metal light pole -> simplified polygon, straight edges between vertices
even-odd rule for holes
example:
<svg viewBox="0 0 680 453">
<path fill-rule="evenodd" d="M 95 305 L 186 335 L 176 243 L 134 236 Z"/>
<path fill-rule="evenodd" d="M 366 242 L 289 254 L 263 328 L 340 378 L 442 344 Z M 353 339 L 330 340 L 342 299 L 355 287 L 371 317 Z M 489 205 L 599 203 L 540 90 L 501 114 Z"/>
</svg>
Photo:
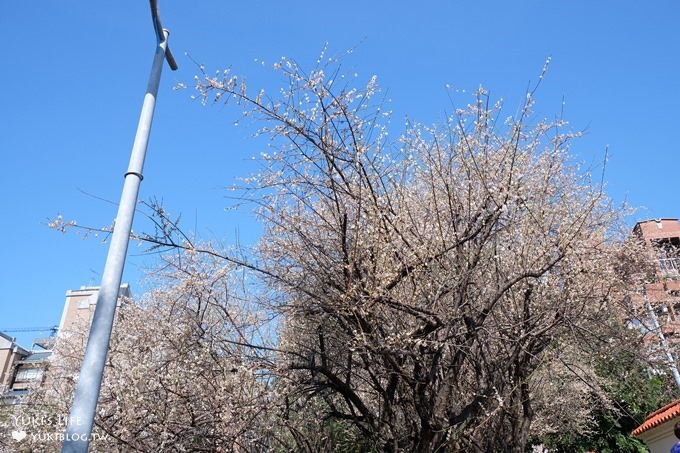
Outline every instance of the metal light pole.
<svg viewBox="0 0 680 453">
<path fill-rule="evenodd" d="M 100 287 L 87 345 L 79 376 L 62 446 L 62 453 L 87 452 L 89 444 L 114 319 L 118 296 L 140 184 L 143 178 L 142 172 L 155 105 L 164 59 L 172 70 L 177 70 L 177 65 L 167 45 L 168 31 L 162 28 L 159 16 L 156 0 L 150 0 L 151 11 L 157 42 L 157 46 L 132 150 L 128 169 L 126 173 L 121 198 Z"/>
</svg>

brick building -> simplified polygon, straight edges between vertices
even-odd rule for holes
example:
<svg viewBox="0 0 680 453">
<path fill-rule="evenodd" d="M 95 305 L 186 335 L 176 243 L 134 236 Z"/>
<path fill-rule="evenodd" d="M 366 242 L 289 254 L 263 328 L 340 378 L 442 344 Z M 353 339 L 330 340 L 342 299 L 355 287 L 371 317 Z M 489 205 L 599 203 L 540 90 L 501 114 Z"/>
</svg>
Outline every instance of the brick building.
<svg viewBox="0 0 680 453">
<path fill-rule="evenodd" d="M 652 252 L 652 256 L 656 261 L 656 274 L 645 286 L 646 295 L 657 313 L 660 322 L 664 328 L 664 332 L 668 331 L 669 335 L 673 336 L 680 327 L 680 222 L 676 219 L 660 219 L 638 222 L 633 229 L 634 234 L 643 239 Z"/>
<path fill-rule="evenodd" d="M 663 362 L 667 362 L 667 355 L 659 338 L 658 329 L 663 335 L 663 340 L 676 359 L 680 354 L 680 223 L 677 219 L 665 218 L 638 222 L 633 229 L 633 234 L 643 240 L 655 265 L 655 272 L 649 276 L 640 295 L 634 302 L 638 319 L 632 322 L 647 335 L 647 340 L 653 355 Z M 655 328 L 657 322 L 660 329 Z"/>
</svg>

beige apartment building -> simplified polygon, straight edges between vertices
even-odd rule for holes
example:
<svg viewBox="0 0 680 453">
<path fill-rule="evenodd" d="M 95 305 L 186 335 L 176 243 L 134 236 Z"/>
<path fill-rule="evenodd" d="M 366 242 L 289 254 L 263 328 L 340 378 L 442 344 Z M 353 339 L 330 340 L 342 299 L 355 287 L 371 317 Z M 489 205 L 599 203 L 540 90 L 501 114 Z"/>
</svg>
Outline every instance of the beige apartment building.
<svg viewBox="0 0 680 453">
<path fill-rule="evenodd" d="M 93 317 L 96 305 L 99 287 L 93 286 L 82 286 L 80 289 L 67 291 L 63 310 L 61 320 L 59 324 L 59 332 L 66 332 L 71 331 L 74 325 L 82 325 L 83 321 L 88 326 L 90 325 Z M 120 306 L 121 298 L 129 298 L 131 295 L 129 284 L 121 284 L 119 294 L 118 306 Z"/>
<path fill-rule="evenodd" d="M 45 372 L 48 368 L 53 346 L 57 338 L 53 337 L 35 339 L 30 350 L 20 346 L 16 343 L 15 339 L 0 331 L 0 402 L 11 403 L 27 392 L 32 385 L 43 380 Z M 58 330 L 57 337 L 75 329 L 89 329 L 96 305 L 99 287 L 84 286 L 79 289 L 67 291 Z M 130 297 L 131 293 L 128 283 L 120 286 L 119 297 Z"/>
<path fill-rule="evenodd" d="M 11 337 L 4 333 L 0 332 L 0 394 L 1 394 L 10 389 L 14 378 L 16 363 L 29 355 L 29 351 L 17 344 L 15 338 Z"/>
<path fill-rule="evenodd" d="M 11 404 L 28 391 L 29 387 L 35 382 L 41 381 L 49 359 L 52 353 L 51 348 L 54 339 L 36 339 L 33 343 L 32 348 L 29 350 L 17 344 L 14 338 L 0 332 L 0 404 Z"/>
</svg>

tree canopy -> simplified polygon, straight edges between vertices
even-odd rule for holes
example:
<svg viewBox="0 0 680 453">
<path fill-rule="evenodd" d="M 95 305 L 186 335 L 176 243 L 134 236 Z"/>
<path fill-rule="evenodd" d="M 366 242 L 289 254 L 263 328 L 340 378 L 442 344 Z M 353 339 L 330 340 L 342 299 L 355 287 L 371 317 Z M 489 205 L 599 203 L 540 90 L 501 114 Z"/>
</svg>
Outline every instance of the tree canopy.
<svg viewBox="0 0 680 453">
<path fill-rule="evenodd" d="M 259 173 L 244 179 L 238 200 L 252 203 L 265 230 L 255 251 L 222 250 L 211 244 L 194 244 L 157 205 L 154 210 L 159 230 L 145 238 L 175 254 L 159 274 L 161 284 L 145 297 L 145 305 L 123 308 L 112 347 L 96 425 L 121 449 L 241 451 L 523 451 L 535 440 L 564 444 L 566 438 L 591 434 L 621 392 L 611 390 L 611 380 L 638 367 L 637 357 L 630 354 L 620 368 L 602 372 L 615 352 L 632 347 L 621 330 L 621 302 L 637 286 L 639 245 L 624 239 L 623 213 L 605 195 L 602 184 L 578 165 L 569 148 L 578 136 L 563 118 L 535 118 L 533 89 L 515 115 L 504 117 L 503 106 L 480 87 L 470 103 L 457 109 L 441 125 L 427 126 L 410 121 L 396 137 L 374 76 L 359 90 L 332 63 L 307 72 L 285 58 L 274 66 L 288 85 L 273 97 L 261 90 L 251 94 L 244 80 L 226 71 L 217 77 L 200 75 L 195 82 L 202 101 L 236 104 L 260 127 L 258 135 L 267 139 L 268 151 L 261 155 Z"/>
</svg>

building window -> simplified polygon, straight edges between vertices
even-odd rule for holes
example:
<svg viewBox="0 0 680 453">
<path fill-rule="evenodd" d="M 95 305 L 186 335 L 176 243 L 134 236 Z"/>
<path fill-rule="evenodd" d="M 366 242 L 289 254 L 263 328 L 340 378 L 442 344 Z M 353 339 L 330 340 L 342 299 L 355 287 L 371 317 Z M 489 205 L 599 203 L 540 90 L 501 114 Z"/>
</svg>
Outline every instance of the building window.
<svg viewBox="0 0 680 453">
<path fill-rule="evenodd" d="M 656 251 L 659 269 L 661 277 L 672 280 L 676 280 L 680 279 L 680 238 L 676 237 L 670 237 L 651 240 Z"/>
<path fill-rule="evenodd" d="M 660 270 L 663 277 L 674 280 L 680 279 L 680 258 L 660 258 L 658 261 Z"/>
<path fill-rule="evenodd" d="M 43 370 L 42 368 L 22 368 L 18 370 L 15 381 L 33 381 L 38 380 L 42 378 Z"/>
</svg>

